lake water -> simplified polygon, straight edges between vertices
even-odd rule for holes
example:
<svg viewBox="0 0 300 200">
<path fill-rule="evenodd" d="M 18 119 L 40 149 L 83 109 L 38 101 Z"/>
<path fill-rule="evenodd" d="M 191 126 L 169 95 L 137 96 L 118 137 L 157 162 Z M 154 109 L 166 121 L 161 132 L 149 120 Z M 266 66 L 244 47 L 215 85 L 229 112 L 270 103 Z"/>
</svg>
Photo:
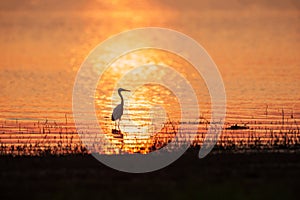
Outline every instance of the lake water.
<svg viewBox="0 0 300 200">
<path fill-rule="evenodd" d="M 255 1 L 247 4 L 237 1 L 222 3 L 218 1 L 190 1 L 183 3 L 175 1 L 139 1 L 134 3 L 129 1 L 113 1 L 109 4 L 98 1 L 67 1 L 61 2 L 51 1 L 42 3 L 38 1 L 17 2 L 0 2 L 0 41 L 1 47 L 0 62 L 0 116 L 2 128 L 1 144 L 27 143 L 33 134 L 24 135 L 14 140 L 7 135 L 21 131 L 19 126 L 33 127 L 35 133 L 44 132 L 39 127 L 36 131 L 37 123 L 53 123 L 63 124 L 73 131 L 72 104 L 72 96 L 73 86 L 77 72 L 85 58 L 94 47 L 110 36 L 126 30 L 140 27 L 153 26 L 169 28 L 179 31 L 193 38 L 205 48 L 217 65 L 224 81 L 227 98 L 225 128 L 235 123 L 246 124 L 257 134 L 263 134 L 269 129 L 281 134 L 280 130 L 298 130 L 300 115 L 300 59 L 299 55 L 300 49 L 300 13 L 299 4 L 293 1 L 281 2 Z M 178 103 L 166 89 L 152 84 L 135 92 L 129 109 L 134 120 L 141 126 L 149 122 L 150 116 L 149 112 L 154 104 L 164 105 L 174 124 L 178 121 L 178 109 L 171 108 Z M 119 76 L 110 71 L 104 82 L 99 82 L 95 98 L 95 102 L 99 122 L 108 133 L 115 125 L 110 120 L 112 110 L 119 100 L 117 96 L 113 97 L 113 83 Z M 191 79 L 196 89 L 201 109 L 201 120 L 210 119 L 210 101 L 205 84 L 197 79 Z M 148 133 L 139 133 L 127 129 L 129 140 L 149 138 Z M 183 74 L 189 74 L 188 67 L 180 67 L 183 61 L 176 67 Z M 167 62 L 170 57 L 161 55 L 160 61 Z M 126 114 L 120 128 L 126 129 Z M 234 131 L 235 137 L 245 138 L 249 136 L 239 135 Z M 138 55 L 136 60 L 147 54 L 145 52 Z M 50 144 L 58 143 L 54 137 Z M 240 130 L 239 134 L 251 134 Z M 201 126 L 205 130 L 204 121 Z"/>
</svg>

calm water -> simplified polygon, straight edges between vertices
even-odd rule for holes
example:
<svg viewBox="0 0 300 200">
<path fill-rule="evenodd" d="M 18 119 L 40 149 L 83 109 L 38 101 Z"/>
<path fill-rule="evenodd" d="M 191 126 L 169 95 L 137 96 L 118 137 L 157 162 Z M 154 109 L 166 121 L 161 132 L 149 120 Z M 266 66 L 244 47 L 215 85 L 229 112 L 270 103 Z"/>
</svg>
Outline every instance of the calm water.
<svg viewBox="0 0 300 200">
<path fill-rule="evenodd" d="M 53 123 L 63 124 L 73 131 L 72 108 L 72 90 L 77 71 L 90 50 L 102 41 L 114 34 L 137 27 L 154 26 L 170 28 L 183 32 L 198 41 L 209 53 L 217 65 L 224 80 L 227 97 L 227 107 L 226 126 L 237 123 L 242 124 L 246 123 L 259 134 L 267 129 L 278 131 L 284 126 L 287 130 L 297 130 L 300 117 L 300 95 L 299 91 L 300 63 L 299 57 L 300 45 L 300 13 L 299 6 L 288 2 L 273 4 L 254 2 L 246 6 L 234 1 L 229 1 L 226 5 L 212 1 L 208 3 L 195 1 L 185 4 L 166 1 L 140 2 L 135 4 L 125 1 L 113 1 L 109 3 L 77 1 L 77 3 L 66 1 L 58 7 L 55 3 L 47 2 L 42 5 L 35 1 L 0 3 L 0 41 L 1 47 L 0 62 L 0 114 L 2 129 L 6 134 L 1 136 L 1 143 L 14 143 L 22 141 L 9 139 L 8 134 L 20 131 L 19 125 L 33 127 L 35 133 L 44 132 L 36 123 Z M 170 108 L 179 102 L 164 88 L 149 85 L 125 97 L 134 99 L 128 107 L 139 128 L 150 124 L 151 106 L 157 104 L 165 106 L 174 123 L 178 121 L 178 109 Z M 99 122 L 108 132 L 115 127 L 109 120 L 113 107 L 120 101 L 113 93 L 113 84 L 119 75 L 112 72 L 107 72 L 107 78 L 99 82 L 95 100 Z M 210 119 L 210 100 L 204 83 L 191 79 L 196 88 L 197 94 L 201 108 L 201 120 Z M 139 132 L 125 126 L 129 116 L 125 115 L 121 128 L 129 134 L 128 139 L 143 138 L 148 141 L 152 128 Z M 172 66 L 185 74 L 191 73 L 186 66 L 180 60 Z M 170 56 L 160 55 L 159 62 L 169 62 Z M 141 56 L 148 54 L 141 52 L 136 62 L 143 62 Z M 34 142 L 27 139 L 32 137 L 29 133 L 22 142 Z M 57 125 L 56 135 L 53 144 L 59 136 L 59 125 Z M 201 126 L 205 130 L 205 122 Z M 67 141 L 71 140 L 71 135 Z"/>
</svg>

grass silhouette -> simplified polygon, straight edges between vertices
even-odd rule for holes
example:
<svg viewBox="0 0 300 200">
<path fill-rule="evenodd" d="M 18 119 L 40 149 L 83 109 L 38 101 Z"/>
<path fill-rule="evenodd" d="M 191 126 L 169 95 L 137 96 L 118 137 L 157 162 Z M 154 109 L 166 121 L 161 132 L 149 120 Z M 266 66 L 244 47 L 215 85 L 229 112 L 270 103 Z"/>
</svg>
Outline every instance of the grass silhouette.
<svg viewBox="0 0 300 200">
<path fill-rule="evenodd" d="M 19 156 L 23 155 L 32 156 L 58 155 L 77 154 L 87 154 L 91 153 L 81 141 L 76 131 L 74 124 L 70 123 L 65 114 L 65 122 L 58 122 L 46 120 L 42 122 L 39 121 L 35 123 L 30 122 L 28 123 L 9 120 L 0 122 L 0 155 L 8 155 Z M 287 151 L 296 151 L 300 149 L 300 132 L 298 123 L 293 114 L 289 117 L 286 117 L 282 108 L 281 113 L 281 117 L 276 120 L 270 120 L 268 114 L 268 110 L 266 109 L 265 121 L 261 120 L 246 122 L 249 129 L 241 130 L 235 130 L 225 129 L 231 124 L 226 124 L 214 148 L 215 150 L 246 151 L 258 151 L 262 150 L 275 151 L 289 150 Z M 191 146 L 195 148 L 200 148 L 206 136 L 207 131 L 210 125 L 209 121 L 202 116 L 197 122 L 176 122 L 169 120 L 164 124 L 161 130 L 152 136 L 151 143 L 146 145 L 144 141 L 136 138 L 125 151 L 132 153 L 148 153 L 162 148 L 168 145 L 169 150 L 175 150 L 181 147 L 181 142 L 191 141 L 191 137 L 196 137 Z M 186 132 L 179 136 L 180 140 L 176 141 L 171 147 L 169 144 L 177 133 L 179 125 L 185 126 Z M 199 126 L 197 135 L 186 134 L 189 132 L 188 126 Z M 122 149 L 125 138 L 121 137 L 122 141 L 118 147 Z M 214 126 L 213 122 L 210 126 Z"/>
</svg>

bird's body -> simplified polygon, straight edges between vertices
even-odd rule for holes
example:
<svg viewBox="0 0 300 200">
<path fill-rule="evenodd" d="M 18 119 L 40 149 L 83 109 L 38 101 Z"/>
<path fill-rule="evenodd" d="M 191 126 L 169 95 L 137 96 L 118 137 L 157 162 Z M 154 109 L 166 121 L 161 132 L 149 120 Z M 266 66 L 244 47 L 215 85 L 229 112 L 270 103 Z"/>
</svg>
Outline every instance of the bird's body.
<svg viewBox="0 0 300 200">
<path fill-rule="evenodd" d="M 126 91 L 128 92 L 131 90 L 122 89 L 124 88 L 119 88 L 118 91 L 118 93 L 121 99 L 121 104 L 117 105 L 118 106 L 114 108 L 113 111 L 111 118 L 112 122 L 113 121 L 119 120 L 120 123 L 121 118 L 123 114 L 124 101 L 123 97 L 121 93 L 122 91 Z M 119 126 L 119 125 L 118 123 L 118 128 Z"/>
<path fill-rule="evenodd" d="M 113 121 L 120 120 L 122 115 L 123 115 L 123 106 L 124 105 L 120 104 L 118 106 L 113 109 L 113 113 L 111 117 L 112 122 Z"/>
</svg>

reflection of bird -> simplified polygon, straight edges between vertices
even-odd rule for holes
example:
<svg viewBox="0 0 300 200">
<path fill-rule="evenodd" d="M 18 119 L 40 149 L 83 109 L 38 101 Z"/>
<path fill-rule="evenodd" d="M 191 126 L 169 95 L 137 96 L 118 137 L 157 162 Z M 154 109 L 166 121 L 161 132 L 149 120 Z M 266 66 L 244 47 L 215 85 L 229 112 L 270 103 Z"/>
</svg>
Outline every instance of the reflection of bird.
<svg viewBox="0 0 300 200">
<path fill-rule="evenodd" d="M 129 91 L 131 90 L 122 89 L 124 88 L 119 88 L 118 91 L 118 93 L 121 99 L 121 104 L 117 105 L 118 106 L 114 108 L 111 119 L 113 121 L 119 120 L 118 124 L 118 128 L 120 129 L 119 126 L 120 121 L 123 114 L 123 110 L 124 102 L 123 97 L 121 93 L 123 91 L 131 92 Z"/>
</svg>

